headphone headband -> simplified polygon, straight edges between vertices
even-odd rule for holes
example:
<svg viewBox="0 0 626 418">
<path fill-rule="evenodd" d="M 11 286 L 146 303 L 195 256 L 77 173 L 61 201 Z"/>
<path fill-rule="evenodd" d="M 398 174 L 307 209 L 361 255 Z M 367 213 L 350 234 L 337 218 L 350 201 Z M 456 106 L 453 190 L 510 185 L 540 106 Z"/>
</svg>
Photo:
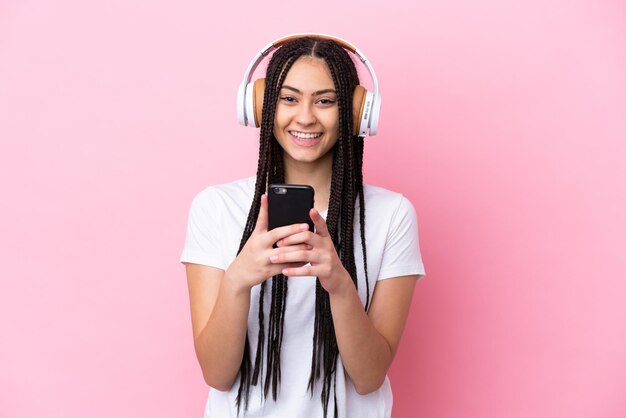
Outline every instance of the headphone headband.
<svg viewBox="0 0 626 418">
<path fill-rule="evenodd" d="M 277 39 L 267 45 L 259 52 L 256 55 L 250 63 L 247 69 L 240 87 L 238 97 L 238 118 L 240 123 L 245 126 L 251 125 L 255 125 L 257 121 L 251 115 L 251 109 L 246 108 L 252 105 L 253 98 L 252 96 L 253 90 L 250 86 L 251 77 L 255 70 L 265 57 L 288 41 L 305 37 L 312 37 L 334 41 L 358 57 L 359 59 L 367 68 L 373 83 L 373 93 L 366 92 L 364 105 L 362 110 L 363 120 L 357 130 L 359 136 L 365 136 L 367 128 L 369 128 L 369 136 L 376 135 L 381 100 L 378 83 L 378 80 L 373 68 L 363 53 L 354 45 L 343 39 L 330 35 L 315 33 L 300 33 L 285 36 Z"/>
</svg>

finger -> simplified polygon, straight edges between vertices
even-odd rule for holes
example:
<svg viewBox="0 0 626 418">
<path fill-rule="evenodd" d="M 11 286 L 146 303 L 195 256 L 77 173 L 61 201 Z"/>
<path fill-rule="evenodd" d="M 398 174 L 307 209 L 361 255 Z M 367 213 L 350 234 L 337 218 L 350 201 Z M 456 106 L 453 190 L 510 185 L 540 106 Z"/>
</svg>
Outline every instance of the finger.
<svg viewBox="0 0 626 418">
<path fill-rule="evenodd" d="M 323 237 L 330 237 L 326 223 L 324 219 L 315 208 L 311 209 L 309 214 L 315 226 L 315 232 L 319 235 Z"/>
<path fill-rule="evenodd" d="M 307 229 L 306 231 L 302 231 L 296 234 L 290 235 L 282 239 L 277 242 L 277 246 L 280 248 L 296 245 L 303 244 L 308 244 L 314 247 L 316 242 L 317 235 L 311 232 Z"/>
<path fill-rule="evenodd" d="M 272 244 L 287 237 L 292 235 L 297 234 L 303 231 L 308 231 L 308 224 L 295 224 L 276 228 L 270 231 L 268 235 L 268 239 L 270 242 Z"/>
<path fill-rule="evenodd" d="M 276 254 L 281 254 L 295 251 L 310 250 L 314 247 L 308 244 L 297 244 L 299 245 L 295 245 L 280 247 L 276 249 L 275 249 L 271 255 Z"/>
<path fill-rule="evenodd" d="M 309 265 L 304 265 L 306 266 L 296 267 L 287 267 L 282 269 L 282 274 L 287 277 L 292 276 L 315 276 L 313 269 L 313 267 Z"/>
<path fill-rule="evenodd" d="M 293 251 L 285 253 L 277 253 L 270 256 L 270 262 L 275 264 L 288 263 L 293 263 L 300 262 L 302 263 L 313 262 L 314 255 L 312 251 L 308 250 L 301 250 L 299 251 Z"/>
<path fill-rule="evenodd" d="M 263 232 L 267 231 L 268 227 L 268 210 L 267 195 L 263 194 L 261 197 L 260 208 L 255 228 L 255 231 Z"/>
<path fill-rule="evenodd" d="M 283 270 L 291 268 L 300 268 L 306 265 L 306 263 L 300 262 L 295 262 L 293 263 L 286 263 L 276 264 L 270 263 L 270 268 L 268 269 L 269 273 L 268 272 L 268 277 L 270 277 L 274 276 L 278 274 L 282 274 Z"/>
</svg>

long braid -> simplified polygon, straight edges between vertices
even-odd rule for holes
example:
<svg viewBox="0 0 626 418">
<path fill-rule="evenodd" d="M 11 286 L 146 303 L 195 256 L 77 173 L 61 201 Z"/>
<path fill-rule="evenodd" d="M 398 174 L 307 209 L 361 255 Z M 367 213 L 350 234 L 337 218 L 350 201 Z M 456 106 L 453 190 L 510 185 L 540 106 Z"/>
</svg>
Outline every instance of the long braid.
<svg viewBox="0 0 626 418">
<path fill-rule="evenodd" d="M 355 171 L 357 178 L 356 185 L 357 183 L 357 191 L 359 198 L 359 207 L 360 239 L 362 248 L 363 258 L 365 261 L 366 257 L 365 223 L 365 219 L 363 183 L 362 165 L 364 148 L 364 139 L 358 136 L 355 140 L 355 149 L 356 159 L 358 166 Z M 369 311 L 370 293 L 370 287 L 367 266 L 367 262 L 364 262 L 364 268 L 366 288 L 366 296 L 365 311 Z"/>
<path fill-rule="evenodd" d="M 243 233 L 243 236 L 238 249 L 237 254 L 239 254 L 250 236 L 256 225 L 256 221 L 260 208 L 260 204 L 255 206 L 255 202 L 260 201 L 260 197 L 265 189 L 265 183 L 261 180 L 267 177 L 267 164 L 269 141 L 265 140 L 263 135 L 261 135 L 257 173 L 253 201 Z M 250 375 L 252 367 L 250 356 L 250 347 L 248 334 L 246 333 L 245 345 L 240 370 L 240 385 L 236 401 L 238 414 L 243 400 L 244 409 L 247 409 L 250 389 Z M 263 309 L 260 305 L 259 319 L 260 325 L 259 340 L 263 341 Z M 265 287 L 265 282 L 261 285 L 260 294 L 263 295 Z M 254 380 L 258 379 L 258 373 L 254 373 Z"/>
<path fill-rule="evenodd" d="M 285 43 L 275 52 L 268 65 L 262 115 L 257 175 L 254 194 L 238 252 L 240 252 L 254 230 L 260 209 L 260 198 L 267 190 L 267 184 L 284 182 L 284 169 L 282 151 L 273 134 L 274 117 L 280 89 L 290 68 L 299 57 L 308 55 L 324 59 L 328 66 L 337 92 L 339 113 L 339 139 L 333 150 L 333 161 L 328 212 L 326 221 L 331 238 L 342 262 L 356 286 L 358 282 L 354 254 L 354 237 L 353 233 L 355 206 L 358 198 L 361 241 L 363 255 L 367 296 L 365 310 L 369 304 L 369 284 L 367 278 L 367 263 L 364 233 L 364 205 L 362 168 L 363 140 L 353 136 L 352 94 L 359 81 L 355 66 L 347 52 L 338 44 L 332 41 L 309 37 L 296 39 Z M 249 340 L 247 335 L 240 371 L 240 385 L 236 401 L 238 414 L 242 405 L 247 409 L 251 385 L 257 385 L 262 374 L 264 360 L 266 365 L 262 392 L 266 398 L 271 389 L 273 399 L 277 400 L 281 378 L 280 361 L 288 283 L 288 279 L 280 273 L 261 284 L 259 295 L 259 331 L 253 368 L 251 359 Z M 313 350 L 308 388 L 313 393 L 317 379 L 322 378 L 321 399 L 325 417 L 327 417 L 331 386 L 334 390 L 334 415 L 337 416 L 336 392 L 335 385 L 338 350 L 328 295 L 317 279 L 316 284 Z M 264 323 L 264 300 L 268 284 L 272 287 L 267 340 Z"/>
</svg>

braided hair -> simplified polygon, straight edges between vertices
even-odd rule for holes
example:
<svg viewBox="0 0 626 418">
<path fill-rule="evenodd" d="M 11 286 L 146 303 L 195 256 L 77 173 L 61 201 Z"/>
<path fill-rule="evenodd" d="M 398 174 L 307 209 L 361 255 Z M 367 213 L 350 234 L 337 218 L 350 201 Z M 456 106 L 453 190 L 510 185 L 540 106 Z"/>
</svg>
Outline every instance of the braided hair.
<svg viewBox="0 0 626 418">
<path fill-rule="evenodd" d="M 365 310 L 368 309 L 370 294 L 367 277 L 366 252 L 364 228 L 365 221 L 362 166 L 363 160 L 363 138 L 353 135 L 353 92 L 359 81 L 355 65 L 346 50 L 335 41 L 314 37 L 301 37 L 284 43 L 273 55 L 267 67 L 260 136 L 259 158 L 253 199 L 239 247 L 238 254 L 253 232 L 260 209 L 260 198 L 266 191 L 268 183 L 284 183 L 283 151 L 273 134 L 275 112 L 280 90 L 287 74 L 296 60 L 304 55 L 323 59 L 328 66 L 336 90 L 339 113 L 339 138 L 333 148 L 332 175 L 328 211 L 326 221 L 329 233 L 343 265 L 358 289 L 353 233 L 355 209 L 357 198 L 359 203 L 360 233 L 364 264 L 366 292 Z M 264 398 L 271 392 L 273 400 L 277 399 L 281 376 L 280 358 L 288 283 L 287 277 L 280 274 L 260 284 L 258 317 L 259 329 L 256 353 L 252 362 L 248 335 L 246 335 L 245 347 L 240 370 L 240 384 L 236 401 L 238 412 L 242 406 L 247 409 L 251 385 L 262 383 Z M 321 398 L 325 418 L 327 418 L 331 387 L 335 386 L 338 349 L 330 307 L 329 294 L 323 289 L 318 278 L 316 282 L 313 346 L 308 390 L 312 393 L 320 377 L 322 381 Z M 268 332 L 266 337 L 264 326 L 264 299 L 270 285 L 271 295 Z M 334 389 L 334 415 L 337 416 L 336 394 Z M 266 364 L 265 376 L 260 376 L 264 360 Z M 266 346 L 265 359 L 262 353 Z"/>
</svg>

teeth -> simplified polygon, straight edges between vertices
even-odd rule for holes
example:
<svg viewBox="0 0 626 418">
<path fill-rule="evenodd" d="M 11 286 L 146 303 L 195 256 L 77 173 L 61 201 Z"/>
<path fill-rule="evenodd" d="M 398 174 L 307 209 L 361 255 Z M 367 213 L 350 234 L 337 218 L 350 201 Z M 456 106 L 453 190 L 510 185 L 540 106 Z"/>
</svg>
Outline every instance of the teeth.
<svg viewBox="0 0 626 418">
<path fill-rule="evenodd" d="M 311 140 L 309 139 L 314 139 L 322 135 L 320 134 L 322 133 L 306 133 L 294 131 L 290 131 L 291 134 L 300 139 Z"/>
</svg>

